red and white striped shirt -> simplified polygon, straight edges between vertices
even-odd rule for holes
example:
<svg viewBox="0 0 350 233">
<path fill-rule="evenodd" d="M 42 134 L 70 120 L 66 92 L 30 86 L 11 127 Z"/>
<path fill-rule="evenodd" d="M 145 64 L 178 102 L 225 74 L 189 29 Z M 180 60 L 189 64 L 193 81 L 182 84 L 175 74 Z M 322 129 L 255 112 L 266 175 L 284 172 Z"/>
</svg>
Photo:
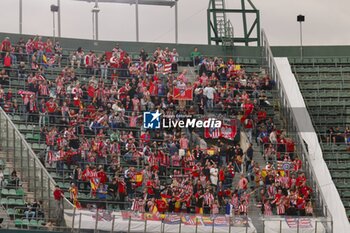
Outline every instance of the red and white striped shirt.
<svg viewBox="0 0 350 233">
<path fill-rule="evenodd" d="M 204 194 L 204 204 L 210 206 L 213 204 L 214 200 L 214 198 L 213 194 L 207 192 L 207 193 Z"/>
<path fill-rule="evenodd" d="M 248 208 L 246 204 L 244 203 L 243 203 L 239 205 L 239 212 L 242 214 L 246 215 L 247 214 L 247 210 Z"/>
<path fill-rule="evenodd" d="M 49 95 L 49 91 L 47 85 L 43 84 L 42 83 L 39 87 L 39 94 L 42 96 L 48 96 Z"/>
</svg>

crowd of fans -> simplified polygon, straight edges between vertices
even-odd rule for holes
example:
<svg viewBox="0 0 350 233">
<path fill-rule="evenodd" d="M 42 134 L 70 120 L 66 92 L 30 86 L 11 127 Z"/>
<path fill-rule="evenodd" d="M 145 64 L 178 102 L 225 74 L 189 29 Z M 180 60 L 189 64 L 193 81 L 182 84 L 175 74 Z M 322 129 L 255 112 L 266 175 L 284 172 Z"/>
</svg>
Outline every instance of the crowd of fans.
<svg viewBox="0 0 350 233">
<path fill-rule="evenodd" d="M 5 38 L 0 47 L 3 70 L 0 74 L 1 84 L 7 86 L 12 78 L 25 80 L 25 89 L 20 92 L 22 99 L 19 104 L 11 90 L 0 87 L 0 105 L 10 114 L 23 114 L 27 120 L 41 126 L 41 137 L 47 146 L 43 163 L 49 168 L 56 167 L 58 175 L 71 179 L 70 198 L 77 207 L 84 206 L 85 202 L 79 201 L 79 192 L 87 192 L 103 209 L 107 200 L 122 210 L 129 208 L 138 212 L 191 212 L 209 214 L 247 214 L 252 202 L 261 208 L 264 215 L 312 215 L 311 190 L 301 169 L 301 162 L 294 150 L 295 145 L 282 129 L 277 129 L 272 119 L 267 117 L 266 110 L 271 105 L 266 92 L 275 86 L 265 72 L 249 74 L 232 59 L 202 56 L 196 47 L 191 54 L 196 71 L 195 77 L 191 77 L 187 70 L 178 73 L 179 55 L 175 49 L 158 48 L 150 55 L 142 49 L 137 60 L 133 60 L 117 43 L 111 52 L 99 54 L 79 48 L 66 58 L 62 56 L 62 49 L 58 42 L 53 43 L 49 38 L 45 41 L 39 36 L 12 44 L 9 38 Z M 203 116 L 207 114 L 218 114 L 238 119 L 250 142 L 248 149 L 243 151 L 239 143 L 216 140 L 209 142 L 200 136 L 204 133 L 197 129 L 183 129 L 175 128 L 155 130 L 145 130 L 142 126 L 142 112 L 156 110 L 165 115 Z M 193 101 L 174 100 L 173 87 L 193 89 Z M 50 79 L 47 71 L 54 67 L 63 67 L 54 80 Z M 261 147 L 266 166 L 254 161 Z M 253 149 L 254 141 L 259 145 Z M 279 164 L 287 166 L 280 169 Z"/>
</svg>

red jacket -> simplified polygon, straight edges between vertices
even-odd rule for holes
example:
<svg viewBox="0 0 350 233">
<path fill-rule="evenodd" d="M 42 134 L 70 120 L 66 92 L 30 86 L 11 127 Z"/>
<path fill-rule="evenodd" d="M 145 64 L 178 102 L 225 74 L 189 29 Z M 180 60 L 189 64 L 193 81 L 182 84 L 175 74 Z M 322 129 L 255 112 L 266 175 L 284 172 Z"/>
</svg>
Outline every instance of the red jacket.
<svg viewBox="0 0 350 233">
<path fill-rule="evenodd" d="M 57 200 L 61 200 L 62 199 L 62 195 L 65 193 L 60 189 L 55 189 L 53 195 L 54 195 L 54 199 Z"/>
<path fill-rule="evenodd" d="M 106 183 L 108 178 L 107 177 L 106 173 L 103 171 L 99 171 L 97 174 L 98 178 L 100 179 L 100 183 L 105 184 Z"/>
<path fill-rule="evenodd" d="M 7 67 L 11 67 L 11 57 L 9 56 L 5 56 L 4 59 L 4 66 Z"/>
</svg>

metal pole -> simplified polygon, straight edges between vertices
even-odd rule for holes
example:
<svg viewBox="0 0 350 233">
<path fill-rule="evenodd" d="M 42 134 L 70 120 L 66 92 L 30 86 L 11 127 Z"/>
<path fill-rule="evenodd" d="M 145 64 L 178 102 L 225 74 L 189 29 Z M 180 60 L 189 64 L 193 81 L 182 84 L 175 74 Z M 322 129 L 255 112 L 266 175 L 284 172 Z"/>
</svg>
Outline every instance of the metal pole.
<svg viewBox="0 0 350 233">
<path fill-rule="evenodd" d="M 22 181 L 23 179 L 23 143 L 21 139 L 20 144 L 20 151 L 21 149 L 20 155 L 21 157 L 20 162 L 21 171 L 20 176 Z"/>
<path fill-rule="evenodd" d="M 181 233 L 181 226 L 182 220 L 180 218 L 179 225 L 179 233 Z"/>
<path fill-rule="evenodd" d="M 130 233 L 131 227 L 131 216 L 129 216 L 128 229 L 128 233 Z"/>
<path fill-rule="evenodd" d="M 44 179 L 43 176 L 44 178 L 44 173 L 42 168 L 40 168 L 40 172 L 41 186 L 41 198 L 44 198 Z M 49 196 L 48 197 L 49 199 Z"/>
<path fill-rule="evenodd" d="M 60 0 L 57 0 L 57 4 L 58 8 L 57 16 L 58 20 L 57 18 L 58 24 L 58 36 L 60 39 L 61 35 L 61 13 L 60 15 L 61 11 Z"/>
<path fill-rule="evenodd" d="M 245 45 L 248 46 L 249 44 L 247 30 L 247 21 L 245 4 L 245 0 L 241 0 L 241 5 L 243 12 L 242 11 L 243 27 L 244 33 Z"/>
<path fill-rule="evenodd" d="M 49 182 L 47 182 L 48 186 L 48 197 L 50 197 L 51 194 L 50 181 L 50 179 L 46 180 Z M 48 211 L 49 215 L 49 219 L 51 215 L 51 203 L 50 198 L 49 198 L 48 202 L 48 206 L 49 212 Z"/>
<path fill-rule="evenodd" d="M 299 233 L 299 226 L 300 218 L 298 216 L 297 221 L 297 233 Z"/>
<path fill-rule="evenodd" d="M 263 226 L 262 232 L 265 233 L 265 219 L 262 220 Z"/>
<path fill-rule="evenodd" d="M 144 233 L 146 233 L 147 229 L 147 219 L 145 219 Z M 180 233 L 180 232 L 179 231 L 179 233 Z"/>
<path fill-rule="evenodd" d="M 36 163 L 33 157 L 33 162 L 34 170 L 33 174 L 34 174 L 33 180 L 34 184 L 34 198 L 37 199 L 37 189 L 36 174 Z"/>
<path fill-rule="evenodd" d="M 98 0 L 95 0 L 95 9 L 96 7 L 95 16 L 95 40 L 98 40 L 98 12 L 99 14 L 98 5 Z"/>
<path fill-rule="evenodd" d="M 139 11 L 138 13 L 139 2 L 140 1 L 136 0 L 135 6 L 135 10 L 136 24 L 136 42 L 139 42 Z"/>
<path fill-rule="evenodd" d="M 98 211 L 98 207 L 96 210 L 96 215 L 95 228 L 94 232 L 97 233 L 98 222 L 99 216 Z"/>
<path fill-rule="evenodd" d="M 13 149 L 14 153 L 13 158 L 14 158 L 13 165 L 14 170 L 16 170 L 16 154 L 17 156 L 16 149 L 16 138 L 15 129 L 13 129 L 13 136 L 12 134 L 13 140 Z"/>
<path fill-rule="evenodd" d="M 282 220 L 280 220 L 280 233 L 282 233 Z"/>
<path fill-rule="evenodd" d="M 55 43 L 55 13 L 56 12 L 52 11 L 53 15 L 53 40 Z"/>
<path fill-rule="evenodd" d="M 229 224 L 229 229 L 228 233 L 231 233 L 231 218 L 230 217 L 228 218 Z"/>
<path fill-rule="evenodd" d="M 302 22 L 300 22 L 300 54 L 301 60 L 303 57 L 303 50 L 302 35 Z"/>
<path fill-rule="evenodd" d="M 175 0 L 175 43 L 178 44 L 178 0 Z"/>
<path fill-rule="evenodd" d="M 215 221 L 214 217 L 213 219 L 212 226 L 212 233 L 214 233 Z"/>
<path fill-rule="evenodd" d="M 114 214 L 113 217 L 112 224 L 111 233 L 115 232 L 114 231 L 115 217 L 115 216 Z"/>
<path fill-rule="evenodd" d="M 19 33 L 22 34 L 22 6 L 23 8 L 22 0 L 19 0 Z"/>
<path fill-rule="evenodd" d="M 196 222 L 195 233 L 199 232 L 198 231 L 198 218 L 196 216 Z"/>
<path fill-rule="evenodd" d="M 27 178 L 28 186 L 29 191 L 31 191 L 30 185 L 28 184 L 30 184 L 29 180 L 30 182 L 30 165 L 29 156 L 30 158 L 29 152 L 29 148 L 27 148 L 27 162 L 28 170 L 28 174 Z"/>
<path fill-rule="evenodd" d="M 9 163 L 9 132 L 8 132 L 9 130 L 8 119 L 6 119 L 6 158 Z"/>
<path fill-rule="evenodd" d="M 318 223 L 316 219 L 315 224 L 315 233 L 317 233 L 317 223 Z"/>
<path fill-rule="evenodd" d="M 95 29 L 95 39 L 98 40 L 98 12 L 94 13 L 96 14 L 95 17 L 95 24 L 96 22 Z"/>
<path fill-rule="evenodd" d="M 74 207 L 73 212 L 72 226 L 72 232 L 74 232 L 75 219 L 76 211 L 76 207 Z"/>
<path fill-rule="evenodd" d="M 78 233 L 80 233 L 81 225 L 82 212 L 81 214 L 80 212 L 79 217 L 79 224 Z"/>
<path fill-rule="evenodd" d="M 92 10 L 92 32 L 93 38 L 91 39 L 95 40 L 95 20 L 94 13 Z"/>
</svg>

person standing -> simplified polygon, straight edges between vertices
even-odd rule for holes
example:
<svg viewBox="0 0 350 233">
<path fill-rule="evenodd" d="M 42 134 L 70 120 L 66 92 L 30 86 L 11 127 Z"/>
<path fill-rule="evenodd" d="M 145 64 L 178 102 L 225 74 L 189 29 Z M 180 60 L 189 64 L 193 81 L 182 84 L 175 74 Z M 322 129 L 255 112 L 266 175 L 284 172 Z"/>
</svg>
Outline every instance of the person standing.
<svg viewBox="0 0 350 233">
<path fill-rule="evenodd" d="M 253 149 L 253 145 L 254 144 L 250 143 L 248 148 L 246 152 L 246 162 L 245 160 L 246 164 L 246 171 L 248 171 L 249 165 L 250 165 L 252 160 L 253 160 L 253 155 L 254 151 Z"/>
<path fill-rule="evenodd" d="M 212 110 L 214 107 L 214 95 L 216 92 L 216 90 L 210 85 L 208 86 L 206 86 L 203 91 L 203 95 L 206 96 L 207 104 L 207 110 Z"/>
<path fill-rule="evenodd" d="M 56 185 L 53 193 L 56 204 L 56 215 L 57 213 L 56 220 L 56 224 L 60 226 L 63 219 L 63 215 L 64 207 L 63 202 L 64 194 L 63 189 L 62 191 L 58 185 Z"/>
</svg>

